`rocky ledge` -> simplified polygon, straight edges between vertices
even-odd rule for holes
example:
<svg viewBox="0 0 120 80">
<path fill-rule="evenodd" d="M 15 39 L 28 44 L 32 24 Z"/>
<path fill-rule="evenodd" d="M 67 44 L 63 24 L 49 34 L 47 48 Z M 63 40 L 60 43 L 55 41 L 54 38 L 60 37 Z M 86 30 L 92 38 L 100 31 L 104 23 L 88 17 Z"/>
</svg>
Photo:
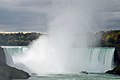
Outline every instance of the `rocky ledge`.
<svg viewBox="0 0 120 80">
<path fill-rule="evenodd" d="M 105 73 L 111 74 L 115 74 L 120 75 L 120 65 L 119 65 L 112 70 L 109 70 Z"/>
<path fill-rule="evenodd" d="M 19 79 L 28 79 L 30 76 L 28 73 L 18 69 L 11 67 L 6 64 L 6 59 L 4 51 L 0 46 L 0 80 L 6 80 Z"/>
</svg>

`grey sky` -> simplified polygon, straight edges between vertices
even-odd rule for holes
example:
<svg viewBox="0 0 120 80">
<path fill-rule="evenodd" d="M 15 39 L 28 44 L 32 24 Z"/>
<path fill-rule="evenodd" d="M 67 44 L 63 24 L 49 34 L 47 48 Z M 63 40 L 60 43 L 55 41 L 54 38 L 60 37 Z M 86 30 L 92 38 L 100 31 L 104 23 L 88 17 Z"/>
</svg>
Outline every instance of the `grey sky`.
<svg viewBox="0 0 120 80">
<path fill-rule="evenodd" d="M 0 0 L 0 31 L 46 31 L 48 27 L 48 13 L 51 6 L 52 0 Z M 96 17 L 99 26 L 97 27 L 101 27 L 101 31 L 102 29 L 105 30 L 116 29 L 120 29 L 120 1 L 118 0 L 102 0 L 107 2 L 110 2 L 105 6 L 109 6 L 105 9 L 107 12 L 103 14 L 102 13 L 100 17 Z M 102 20 L 103 19 L 105 20 Z"/>
</svg>

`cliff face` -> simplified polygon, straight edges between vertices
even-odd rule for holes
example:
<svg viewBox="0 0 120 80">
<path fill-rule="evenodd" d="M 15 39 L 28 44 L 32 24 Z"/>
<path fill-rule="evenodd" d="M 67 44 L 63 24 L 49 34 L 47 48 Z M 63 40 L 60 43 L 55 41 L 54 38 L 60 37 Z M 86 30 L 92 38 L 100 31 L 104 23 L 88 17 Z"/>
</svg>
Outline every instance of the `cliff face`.
<svg viewBox="0 0 120 80">
<path fill-rule="evenodd" d="M 114 56 L 114 65 L 120 65 L 120 49 L 116 47 L 115 49 Z"/>
<path fill-rule="evenodd" d="M 105 73 L 114 74 L 120 75 L 120 65 L 116 66 L 113 70 L 109 70 Z"/>
<path fill-rule="evenodd" d="M 0 46 L 0 66 L 6 65 L 6 59 L 5 54 L 2 48 Z"/>
<path fill-rule="evenodd" d="M 0 46 L 0 80 L 5 80 L 18 79 L 26 79 L 30 77 L 31 76 L 27 73 L 21 70 L 19 70 L 15 68 L 11 67 L 6 64 L 6 59 L 5 54 L 2 48 Z"/>
</svg>

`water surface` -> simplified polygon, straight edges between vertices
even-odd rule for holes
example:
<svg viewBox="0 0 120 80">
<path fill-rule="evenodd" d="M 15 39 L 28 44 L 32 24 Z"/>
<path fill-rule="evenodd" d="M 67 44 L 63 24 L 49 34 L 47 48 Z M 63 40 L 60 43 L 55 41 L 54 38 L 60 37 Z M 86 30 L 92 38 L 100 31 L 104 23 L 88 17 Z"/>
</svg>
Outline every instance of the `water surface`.
<svg viewBox="0 0 120 80">
<path fill-rule="evenodd" d="M 102 74 L 85 74 L 79 73 L 81 74 L 53 74 L 43 75 L 30 77 L 29 79 L 13 79 L 16 80 L 120 80 L 120 76 L 116 75 L 106 74 L 100 73 Z"/>
</svg>

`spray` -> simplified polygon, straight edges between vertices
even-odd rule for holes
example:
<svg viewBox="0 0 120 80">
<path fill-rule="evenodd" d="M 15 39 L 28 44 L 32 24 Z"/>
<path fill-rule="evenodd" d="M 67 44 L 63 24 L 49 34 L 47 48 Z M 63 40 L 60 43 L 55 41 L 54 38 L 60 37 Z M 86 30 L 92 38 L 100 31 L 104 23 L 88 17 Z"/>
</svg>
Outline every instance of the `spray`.
<svg viewBox="0 0 120 80">
<path fill-rule="evenodd" d="M 16 58 L 19 61 L 25 65 L 31 70 L 39 74 L 44 73 L 72 73 L 77 72 L 83 69 L 88 63 L 88 55 L 89 55 L 86 48 L 88 48 L 90 42 L 95 43 L 91 41 L 90 41 L 89 37 L 88 32 L 93 32 L 95 28 L 96 24 L 94 21 L 95 14 L 102 12 L 103 7 L 99 6 L 101 5 L 103 1 L 95 0 L 52 0 L 52 3 L 50 9 L 48 13 L 49 29 L 47 31 L 47 35 L 44 35 L 30 45 L 30 50 L 29 48 L 28 52 L 23 55 Z M 79 52 L 76 53 L 74 52 L 75 48 L 79 49 Z"/>
</svg>

